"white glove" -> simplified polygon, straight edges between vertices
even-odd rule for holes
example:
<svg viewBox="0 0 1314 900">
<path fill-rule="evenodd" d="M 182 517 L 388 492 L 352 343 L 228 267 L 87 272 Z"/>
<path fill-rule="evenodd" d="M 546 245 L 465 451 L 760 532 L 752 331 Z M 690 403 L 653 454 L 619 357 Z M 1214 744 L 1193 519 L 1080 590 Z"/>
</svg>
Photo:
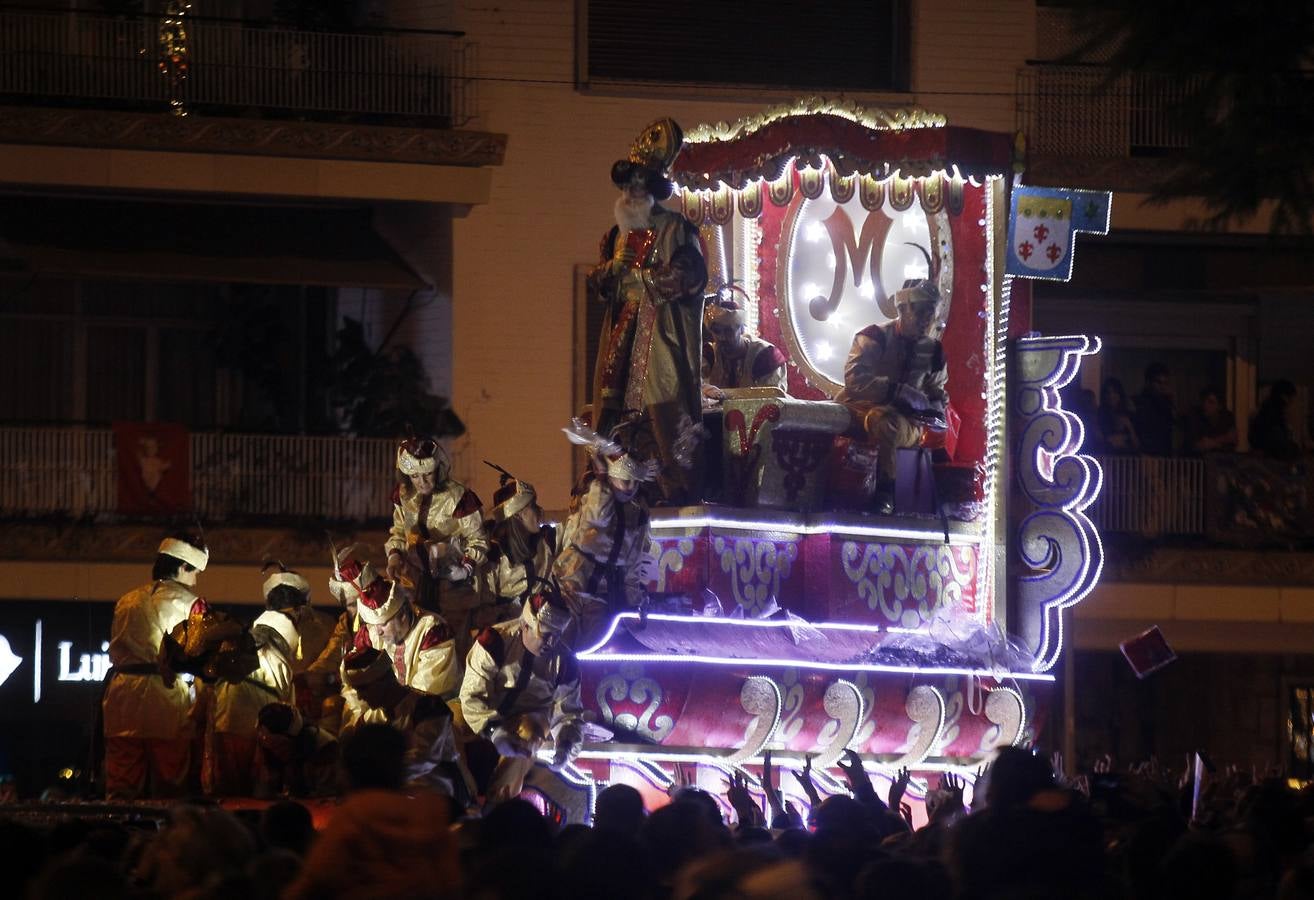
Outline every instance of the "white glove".
<svg viewBox="0 0 1314 900">
<path fill-rule="evenodd" d="M 921 412 L 929 409 L 929 401 L 924 393 L 906 384 L 900 383 L 896 389 L 895 399 L 905 404 L 914 411 Z"/>
<path fill-rule="evenodd" d="M 431 566 L 436 566 L 448 560 L 450 556 L 450 545 L 446 542 L 434 542 L 427 545 L 426 549 L 428 554 L 428 558 Z"/>
<path fill-rule="evenodd" d="M 530 749 L 527 743 L 517 735 L 510 732 L 499 726 L 491 734 L 490 739 L 501 756 L 506 757 L 526 757 L 530 755 Z"/>
<path fill-rule="evenodd" d="M 453 565 L 449 568 L 446 576 L 448 581 L 453 582 L 458 582 L 463 581 L 470 577 L 471 572 L 467 567 L 458 563 Z"/>
</svg>

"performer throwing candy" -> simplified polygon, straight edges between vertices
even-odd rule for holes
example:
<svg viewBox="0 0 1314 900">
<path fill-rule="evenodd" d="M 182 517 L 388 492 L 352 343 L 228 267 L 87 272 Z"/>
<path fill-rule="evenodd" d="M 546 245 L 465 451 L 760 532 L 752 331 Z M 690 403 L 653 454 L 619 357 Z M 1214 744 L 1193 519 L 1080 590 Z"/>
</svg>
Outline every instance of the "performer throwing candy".
<svg viewBox="0 0 1314 900">
<path fill-rule="evenodd" d="M 491 740 L 501 757 L 486 792 L 490 804 L 517 796 L 541 746 L 551 737 L 554 743 L 552 767 L 560 769 L 576 756 L 583 738 L 579 673 L 573 652 L 565 646 L 561 636 L 571 624 L 571 614 L 548 583 L 540 582 L 542 589 L 527 600 L 518 619 L 483 629 L 472 647 L 460 693 L 462 712 L 471 731 Z"/>
<path fill-rule="evenodd" d="M 576 420 L 565 431 L 571 442 L 588 446 L 592 468 L 582 494 L 575 497 L 562 536 L 562 549 L 553 568 L 553 575 L 579 629 L 572 643 L 575 647 L 588 646 L 600 633 L 615 612 L 641 607 L 647 599 L 647 586 L 653 564 L 648 510 L 638 493 L 641 484 L 656 477 L 655 461 L 639 462 L 616 441 L 605 439 Z"/>
<path fill-rule="evenodd" d="M 190 761 L 193 729 L 189 715 L 192 704 L 190 687 L 173 673 L 160 656 L 165 636 L 186 620 L 198 598 L 194 591 L 199 573 L 205 570 L 209 555 L 202 539 L 187 536 L 165 538 L 159 547 L 150 582 L 122 596 L 115 605 L 108 653 L 112 664 L 102 702 L 105 747 L 105 782 L 107 798 L 117 800 L 177 796 L 185 790 Z"/>
<path fill-rule="evenodd" d="M 488 548 L 481 513 L 481 503 L 477 495 L 449 477 L 450 464 L 440 445 L 435 440 L 407 440 L 398 447 L 396 466 L 403 479 L 394 507 L 393 522 L 387 542 L 387 576 L 392 582 L 407 575 L 415 585 L 415 601 L 423 610 L 440 611 L 455 629 L 460 653 L 469 648 L 475 611 L 480 599 L 471 582 L 476 569 L 486 563 Z"/>
</svg>

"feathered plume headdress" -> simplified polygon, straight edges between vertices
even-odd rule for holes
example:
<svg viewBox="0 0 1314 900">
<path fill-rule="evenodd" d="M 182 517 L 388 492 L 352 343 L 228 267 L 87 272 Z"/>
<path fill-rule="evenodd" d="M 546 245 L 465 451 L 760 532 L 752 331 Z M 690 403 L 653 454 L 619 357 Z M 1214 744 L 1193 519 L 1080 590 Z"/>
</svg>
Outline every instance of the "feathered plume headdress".
<svg viewBox="0 0 1314 900">
<path fill-rule="evenodd" d="M 573 444 L 588 447 L 591 454 L 606 461 L 608 476 L 622 480 L 648 482 L 657 480 L 658 466 L 656 460 L 638 461 L 618 442 L 600 435 L 577 418 L 573 418 L 570 425 L 562 430 Z"/>
<path fill-rule="evenodd" d="M 931 253 L 924 247 L 914 242 L 904 241 L 906 245 L 916 248 L 925 258 L 928 271 L 926 278 L 907 278 L 895 296 L 896 304 L 910 302 L 919 295 L 934 300 L 940 300 L 940 292 L 938 286 L 939 268 Z"/>
</svg>

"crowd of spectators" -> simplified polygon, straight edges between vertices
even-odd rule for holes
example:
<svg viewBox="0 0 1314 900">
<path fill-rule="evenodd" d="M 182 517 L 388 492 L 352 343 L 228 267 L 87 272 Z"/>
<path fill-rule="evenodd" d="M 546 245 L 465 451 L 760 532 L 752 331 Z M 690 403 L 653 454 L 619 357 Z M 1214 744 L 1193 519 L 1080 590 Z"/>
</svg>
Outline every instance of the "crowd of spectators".
<svg viewBox="0 0 1314 900">
<path fill-rule="evenodd" d="M 899 772 L 889 797 L 880 799 L 855 757 L 844 766 L 853 794 L 815 801 L 805 818 L 780 798 L 773 775 L 764 773 L 767 809 L 758 808 L 742 780 L 726 786 L 738 822 L 726 823 L 716 797 L 690 785 L 676 785 L 669 804 L 648 813 L 638 790 L 617 783 L 598 794 L 593 824 L 556 827 L 530 803 L 511 799 L 479 817 L 466 816 L 439 797 L 405 795 L 400 787 L 402 745 L 382 726 L 367 726 L 353 740 L 365 743 L 343 757 L 347 792 L 324 829 L 316 834 L 307 808 L 289 800 L 248 815 L 200 805 L 174 805 L 158 829 L 110 820 L 66 820 L 50 829 L 0 820 L 1 846 L 12 896 L 33 898 L 291 898 L 470 898 L 693 900 L 916 898 L 920 900 L 1173 900 L 1314 899 L 1314 791 L 1294 789 L 1286 779 L 1230 770 L 1202 783 L 1152 762 L 1119 772 L 1106 760 L 1071 780 L 1056 773 L 1063 765 L 1023 749 L 1005 748 L 978 779 L 969 809 L 962 780 L 946 775 L 927 795 L 928 822 L 916 830 L 903 798 L 909 776 Z M 811 790 L 810 772 L 791 774 Z"/>
<path fill-rule="evenodd" d="M 1225 406 L 1225 394 L 1213 385 L 1198 391 L 1196 404 L 1184 412 L 1177 409 L 1172 372 L 1161 363 L 1151 363 L 1145 370 L 1143 387 L 1138 394 L 1130 398 L 1119 378 L 1105 378 L 1098 400 L 1092 390 L 1075 387 L 1066 398 L 1066 407 L 1082 419 L 1086 431 L 1085 451 L 1099 455 L 1200 456 L 1211 453 L 1232 453 L 1238 449 L 1237 416 Z M 1292 381 L 1280 380 L 1269 385 L 1259 409 L 1251 421 L 1247 434 L 1251 453 L 1279 460 L 1293 460 L 1304 452 L 1289 419 L 1297 391 Z"/>
</svg>

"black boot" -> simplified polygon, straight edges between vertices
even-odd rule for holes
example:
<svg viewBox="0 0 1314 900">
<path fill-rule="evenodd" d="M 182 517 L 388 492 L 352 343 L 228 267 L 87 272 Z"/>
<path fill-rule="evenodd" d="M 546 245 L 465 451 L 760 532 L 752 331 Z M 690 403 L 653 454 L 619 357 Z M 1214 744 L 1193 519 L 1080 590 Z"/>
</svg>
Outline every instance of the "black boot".
<svg viewBox="0 0 1314 900">
<path fill-rule="evenodd" d="M 881 480 L 877 486 L 873 502 L 873 511 L 879 515 L 892 515 L 894 511 L 894 482 L 890 480 Z"/>
</svg>

